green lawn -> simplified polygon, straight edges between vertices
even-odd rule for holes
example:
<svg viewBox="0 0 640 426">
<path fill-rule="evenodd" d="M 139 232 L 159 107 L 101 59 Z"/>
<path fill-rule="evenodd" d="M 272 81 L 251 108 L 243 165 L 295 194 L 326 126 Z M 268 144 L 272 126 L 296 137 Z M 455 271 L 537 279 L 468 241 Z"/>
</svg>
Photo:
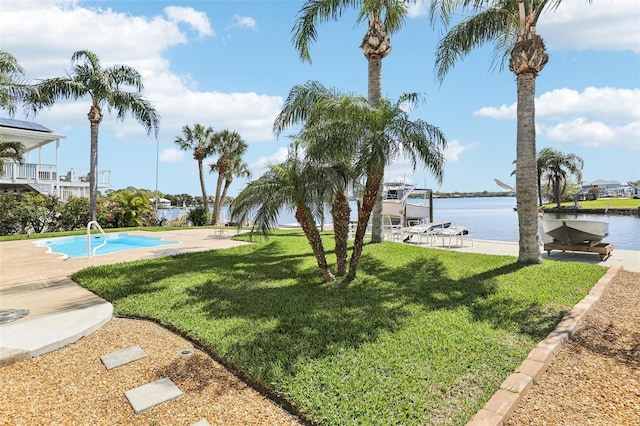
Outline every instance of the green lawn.
<svg viewBox="0 0 640 426">
<path fill-rule="evenodd" d="M 279 397 L 291 402 L 308 420 L 325 425 L 399 424 L 408 425 L 441 424 L 465 424 L 573 305 L 583 298 L 606 270 L 596 265 L 549 261 L 537 266 L 520 267 L 513 257 L 466 254 L 392 243 L 365 246 L 358 278 L 348 286 L 324 285 L 308 245 L 300 232 L 281 232 L 264 242 L 232 249 L 187 254 L 123 264 L 87 268 L 73 275 L 73 279 L 114 304 L 115 314 L 151 318 L 187 335 Z M 332 246 L 331 235 L 325 234 L 327 247 Z"/>
<path fill-rule="evenodd" d="M 598 200 L 580 201 L 578 203 L 579 207 L 585 209 L 636 209 L 640 208 L 640 199 L 620 198 L 603 198 Z M 560 204 L 562 208 L 574 208 L 574 202 L 565 202 Z M 541 207 L 544 208 L 555 208 L 556 204 L 546 204 Z"/>
</svg>

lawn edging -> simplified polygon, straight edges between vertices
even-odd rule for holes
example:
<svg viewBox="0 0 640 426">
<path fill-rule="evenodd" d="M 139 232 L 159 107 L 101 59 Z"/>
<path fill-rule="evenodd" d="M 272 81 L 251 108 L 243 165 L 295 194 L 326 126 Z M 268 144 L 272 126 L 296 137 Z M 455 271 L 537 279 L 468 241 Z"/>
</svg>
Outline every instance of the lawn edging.
<svg viewBox="0 0 640 426">
<path fill-rule="evenodd" d="M 555 355 L 581 325 L 584 318 L 594 307 L 610 286 L 611 281 L 623 267 L 613 267 L 608 269 L 601 279 L 596 283 L 589 293 L 568 312 L 558 324 L 555 329 L 530 352 L 526 360 L 501 384 L 500 388 L 482 408 L 476 414 L 466 426 L 503 426 L 538 379 L 544 375 Z"/>
</svg>

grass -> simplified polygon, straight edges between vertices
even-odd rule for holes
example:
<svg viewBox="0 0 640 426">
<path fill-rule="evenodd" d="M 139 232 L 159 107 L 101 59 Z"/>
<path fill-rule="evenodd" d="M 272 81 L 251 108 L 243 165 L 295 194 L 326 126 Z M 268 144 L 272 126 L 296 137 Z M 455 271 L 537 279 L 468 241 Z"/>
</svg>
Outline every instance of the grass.
<svg viewBox="0 0 640 426">
<path fill-rule="evenodd" d="M 583 201 L 578 202 L 579 207 L 583 209 L 608 209 L 612 210 L 619 209 L 636 209 L 640 208 L 640 199 L 622 198 L 603 198 L 603 199 Z M 561 208 L 574 208 L 574 201 L 561 203 Z M 555 203 L 542 205 L 542 208 L 554 208 L 556 207 Z"/>
<path fill-rule="evenodd" d="M 530 352 L 551 331 L 566 312 L 583 297 L 604 273 L 604 268 L 589 264 L 547 261 L 540 265 L 522 267 L 514 257 L 466 254 L 393 243 L 366 245 L 357 278 L 348 286 L 323 284 L 308 244 L 300 232 L 280 232 L 267 240 L 233 249 L 184 254 L 150 260 L 88 268 L 73 274 L 73 279 L 114 304 L 115 314 L 149 318 L 182 332 L 279 397 L 291 403 L 310 422 L 329 425 L 382 424 L 422 425 L 427 424 L 466 424 Z M 332 246 L 329 233 L 325 235 L 327 247 Z"/>
</svg>

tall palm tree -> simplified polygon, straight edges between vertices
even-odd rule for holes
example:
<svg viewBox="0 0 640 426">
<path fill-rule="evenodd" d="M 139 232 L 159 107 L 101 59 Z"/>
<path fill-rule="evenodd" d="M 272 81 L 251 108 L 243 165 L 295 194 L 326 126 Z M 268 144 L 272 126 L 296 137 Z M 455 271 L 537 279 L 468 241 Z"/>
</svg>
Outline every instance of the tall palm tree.
<svg viewBox="0 0 640 426">
<path fill-rule="evenodd" d="M 6 109 L 10 116 L 14 115 L 18 103 L 27 100 L 32 87 L 24 81 L 24 70 L 19 64 L 14 56 L 8 52 L 4 51 L 0 51 L 0 109 Z"/>
<path fill-rule="evenodd" d="M 536 181 L 537 175 L 535 123 L 535 79 L 549 60 L 543 40 L 536 32 L 537 21 L 545 7 L 555 9 L 562 0 L 434 0 L 431 5 L 432 19 L 438 15 L 447 24 L 451 15 L 461 9 L 477 12 L 451 28 L 438 45 L 436 59 L 436 75 L 441 82 L 457 60 L 465 56 L 475 48 L 490 42 L 494 42 L 495 58 L 502 58 L 502 63 L 509 59 L 509 69 L 516 75 L 517 89 L 517 138 L 516 161 L 516 191 L 519 228 L 519 262 L 523 264 L 535 264 L 541 262 L 538 232 L 537 191 Z"/>
<path fill-rule="evenodd" d="M 218 160 L 214 163 L 210 164 L 210 172 L 218 171 L 218 174 L 213 211 L 211 224 L 215 226 L 218 222 L 221 209 L 224 199 L 222 196 L 222 189 L 223 183 L 230 170 L 233 166 L 235 160 L 242 157 L 246 152 L 248 147 L 247 143 L 243 140 L 239 133 L 226 130 L 214 134 L 212 141 L 214 151 L 219 154 Z"/>
<path fill-rule="evenodd" d="M 223 204 L 226 200 L 228 189 L 232 183 L 235 177 L 240 177 L 251 178 L 252 174 L 247 163 L 243 161 L 240 157 L 234 158 L 231 167 L 227 171 L 224 177 L 224 185 L 221 197 L 221 203 Z"/>
<path fill-rule="evenodd" d="M 279 212 L 283 207 L 287 207 L 295 211 L 295 218 L 301 226 L 307 238 L 323 276 L 325 282 L 333 281 L 334 277 L 329 269 L 321 237 L 316 220 L 320 216 L 322 208 L 320 195 L 322 186 L 322 175 L 319 170 L 313 167 L 299 158 L 298 147 L 296 143 L 290 150 L 288 159 L 282 164 L 274 165 L 263 175 L 256 180 L 249 183 L 232 202 L 232 220 L 242 224 L 255 212 L 253 219 L 254 227 L 264 234 L 268 234 L 277 221 Z"/>
<path fill-rule="evenodd" d="M 203 205 L 204 210 L 208 215 L 209 209 L 208 198 L 206 190 L 203 163 L 204 159 L 212 155 L 214 151 L 213 139 L 215 134 L 214 130 L 210 126 L 206 128 L 202 125 L 198 123 L 190 127 L 186 125 L 182 127 L 183 137 L 176 137 L 174 142 L 179 146 L 181 150 L 186 151 L 193 150 L 193 157 L 196 161 L 198 165 L 199 177 L 202 195 Z"/>
<path fill-rule="evenodd" d="M 309 50 L 309 44 L 317 39 L 317 24 L 331 20 L 336 21 L 340 19 L 343 12 L 351 8 L 359 9 L 357 23 L 366 21 L 368 25 L 366 33 L 360 46 L 368 63 L 368 101 L 374 106 L 382 97 L 382 60 L 391 52 L 390 35 L 401 29 L 407 14 L 407 3 L 403 0 L 307 0 L 299 12 L 297 21 L 292 30 L 292 40 L 302 60 L 311 62 L 311 56 Z M 382 182 L 378 192 L 373 221 L 372 242 L 380 242 L 382 233 Z"/>
<path fill-rule="evenodd" d="M 545 148 L 540 151 L 538 157 L 542 175 L 546 176 L 551 187 L 553 196 L 553 202 L 555 202 L 557 207 L 560 207 L 562 196 L 566 189 L 570 176 L 575 176 L 579 183 L 582 179 L 582 169 L 584 165 L 583 159 L 578 154 L 565 154 L 551 148 Z"/>
<path fill-rule="evenodd" d="M 159 117 L 153 105 L 142 96 L 143 80 L 138 71 L 127 65 L 115 65 L 103 68 L 97 55 L 89 50 L 80 50 L 73 53 L 71 60 L 72 64 L 72 72 L 66 76 L 50 78 L 41 81 L 36 87 L 37 92 L 33 96 L 32 100 L 39 108 L 52 106 L 58 98 L 76 100 L 88 96 L 92 99 L 87 117 L 90 123 L 91 136 L 89 184 L 90 192 L 90 220 L 96 220 L 97 215 L 98 149 L 99 126 L 103 119 L 103 110 L 105 106 L 109 112 L 114 108 L 117 112 L 117 118 L 123 120 L 129 112 L 145 129 L 150 136 L 152 132 L 157 137 L 159 126 Z M 129 91 L 124 88 L 133 88 L 135 91 Z"/>
<path fill-rule="evenodd" d="M 23 157 L 25 152 L 25 148 L 23 144 L 19 142 L 13 141 L 3 141 L 0 135 L 0 175 L 4 168 L 4 161 L 8 158 L 20 163 L 24 162 Z"/>
</svg>

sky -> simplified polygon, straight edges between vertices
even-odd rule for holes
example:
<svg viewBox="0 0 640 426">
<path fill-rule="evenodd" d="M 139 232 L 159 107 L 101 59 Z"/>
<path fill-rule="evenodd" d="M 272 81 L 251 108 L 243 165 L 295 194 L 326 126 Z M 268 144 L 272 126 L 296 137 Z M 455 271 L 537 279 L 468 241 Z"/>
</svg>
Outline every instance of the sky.
<svg viewBox="0 0 640 426">
<path fill-rule="evenodd" d="M 358 24 L 356 10 L 345 12 L 340 21 L 318 24 L 316 41 L 310 47 L 312 62 L 302 62 L 290 39 L 303 0 L 140 0 L 134 1 L 0 0 L 0 49 L 15 55 L 30 81 L 68 75 L 74 51 L 90 50 L 98 56 L 103 67 L 119 64 L 131 65 L 144 77 L 143 96 L 153 104 L 161 118 L 158 137 L 148 136 L 141 124 L 130 115 L 123 120 L 105 110 L 99 136 L 99 170 L 110 170 L 113 190 L 131 186 L 173 194 L 201 195 L 196 160 L 175 143 L 185 125 L 203 124 L 217 130 L 237 131 L 250 147 L 244 157 L 255 179 L 270 165 L 284 161 L 294 128 L 275 137 L 271 126 L 292 86 L 314 80 L 343 92 L 367 95 L 367 62 L 359 47 L 366 30 L 365 23 Z M 583 182 L 601 179 L 624 182 L 640 180 L 640 3 L 636 0 L 564 0 L 557 10 L 543 13 L 536 28 L 545 41 L 550 60 L 536 79 L 536 120 L 537 150 L 548 147 L 583 157 Z M 415 171 L 402 157 L 386 169 L 385 181 L 401 180 L 443 192 L 501 191 L 493 179 L 515 184 L 513 161 L 516 157 L 516 80 L 510 70 L 492 66 L 493 48 L 490 44 L 459 60 L 440 85 L 434 74 L 435 49 L 446 29 L 430 26 L 426 3 L 412 4 L 403 27 L 391 36 L 392 51 L 382 62 L 382 95 L 395 101 L 402 93 L 417 92 L 425 98 L 411 113 L 411 119 L 420 119 L 440 128 L 448 140 L 442 185 L 420 166 Z M 60 143 L 61 174 L 68 168 L 88 170 L 90 135 L 88 117 L 90 98 L 73 101 L 61 101 L 29 118 L 20 111 L 13 118 L 34 121 L 67 136 Z M 55 164 L 55 149 L 50 145 L 27 160 Z M 236 178 L 228 194 L 234 197 L 246 185 L 247 179 Z M 213 196 L 217 175 L 209 173 L 206 165 L 207 193 Z"/>
</svg>

